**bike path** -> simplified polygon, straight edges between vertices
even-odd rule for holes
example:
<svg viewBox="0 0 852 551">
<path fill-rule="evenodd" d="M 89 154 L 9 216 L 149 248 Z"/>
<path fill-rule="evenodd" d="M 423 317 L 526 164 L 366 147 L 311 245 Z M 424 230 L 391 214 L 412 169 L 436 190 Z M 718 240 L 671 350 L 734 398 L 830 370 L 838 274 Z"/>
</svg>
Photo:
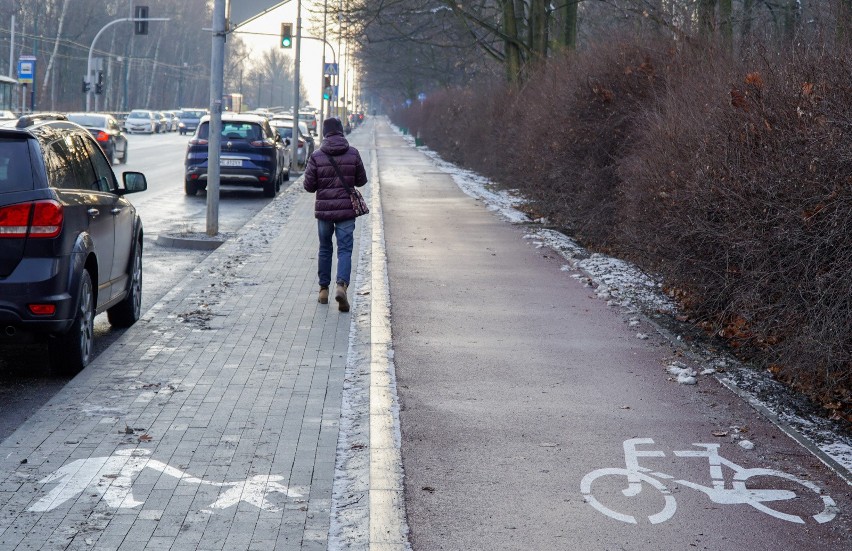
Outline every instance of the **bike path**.
<svg viewBox="0 0 852 551">
<path fill-rule="evenodd" d="M 389 126 L 379 124 L 376 137 L 390 287 L 394 357 L 399 396 L 406 506 L 413 550 L 613 550 L 617 549 L 826 550 L 852 549 L 848 484 L 711 377 L 700 377 L 697 385 L 678 384 L 666 369 L 674 360 L 702 371 L 643 319 L 638 327 L 627 323 L 634 316 L 601 300 L 556 253 L 525 239 L 526 230 L 499 218 L 478 201 L 462 193 L 452 178 Z M 737 443 L 746 439 L 755 445 L 750 451 Z"/>
</svg>

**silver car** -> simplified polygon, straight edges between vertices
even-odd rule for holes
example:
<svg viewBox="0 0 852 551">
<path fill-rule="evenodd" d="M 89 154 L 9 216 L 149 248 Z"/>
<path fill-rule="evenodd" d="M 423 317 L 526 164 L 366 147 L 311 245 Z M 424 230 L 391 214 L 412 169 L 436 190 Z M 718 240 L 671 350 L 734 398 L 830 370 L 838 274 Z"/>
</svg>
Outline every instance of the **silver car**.
<svg viewBox="0 0 852 551">
<path fill-rule="evenodd" d="M 125 122 L 125 127 L 128 134 L 137 133 L 147 133 L 152 134 L 158 131 L 159 125 L 159 120 L 157 116 L 153 111 L 145 110 L 133 110 L 128 116 Z"/>
</svg>

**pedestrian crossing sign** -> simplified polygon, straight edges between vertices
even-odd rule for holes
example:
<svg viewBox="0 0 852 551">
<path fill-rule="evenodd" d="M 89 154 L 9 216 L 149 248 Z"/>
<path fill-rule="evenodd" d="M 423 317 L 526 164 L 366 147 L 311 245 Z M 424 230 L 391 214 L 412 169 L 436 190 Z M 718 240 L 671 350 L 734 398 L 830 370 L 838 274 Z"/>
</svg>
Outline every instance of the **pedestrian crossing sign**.
<svg viewBox="0 0 852 551">
<path fill-rule="evenodd" d="M 335 76 L 339 74 L 338 69 L 338 63 L 326 63 L 324 67 L 324 75 Z"/>
</svg>

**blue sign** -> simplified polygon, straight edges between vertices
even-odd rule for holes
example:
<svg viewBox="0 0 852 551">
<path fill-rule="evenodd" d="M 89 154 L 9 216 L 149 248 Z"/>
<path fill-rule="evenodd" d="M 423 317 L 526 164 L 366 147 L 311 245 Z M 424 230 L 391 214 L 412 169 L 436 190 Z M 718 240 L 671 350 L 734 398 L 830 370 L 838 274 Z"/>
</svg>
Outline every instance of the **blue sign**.
<svg viewBox="0 0 852 551">
<path fill-rule="evenodd" d="M 324 66 L 324 75 L 330 76 L 334 76 L 339 74 L 338 65 L 337 63 L 326 63 Z"/>
<path fill-rule="evenodd" d="M 426 98 L 427 97 L 425 93 L 422 92 L 418 94 L 418 100 L 422 103 Z"/>
<path fill-rule="evenodd" d="M 18 81 L 22 84 L 31 84 L 34 82 L 36 59 L 34 56 L 20 56 L 18 63 Z"/>
</svg>

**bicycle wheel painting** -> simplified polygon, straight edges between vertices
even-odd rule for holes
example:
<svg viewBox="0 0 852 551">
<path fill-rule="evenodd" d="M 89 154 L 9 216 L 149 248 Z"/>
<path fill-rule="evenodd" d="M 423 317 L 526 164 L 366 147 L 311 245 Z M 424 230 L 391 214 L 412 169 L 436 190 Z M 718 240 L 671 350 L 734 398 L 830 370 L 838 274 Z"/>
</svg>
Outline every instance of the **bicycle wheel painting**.
<svg viewBox="0 0 852 551">
<path fill-rule="evenodd" d="M 733 485 L 734 490 L 747 493 L 749 497 L 747 503 L 759 511 L 779 519 L 795 523 L 804 524 L 812 519 L 820 524 L 828 522 L 835 518 L 838 511 L 835 501 L 828 495 L 823 493 L 816 484 L 787 473 L 770 469 L 755 468 L 741 471 L 734 476 Z"/>
<path fill-rule="evenodd" d="M 652 524 L 658 524 L 670 519 L 676 511 L 676 501 L 666 486 L 656 478 L 623 468 L 604 468 L 590 472 L 581 480 L 581 493 L 588 504 L 610 518 L 632 524 L 639 524 L 637 517 L 642 520 L 646 519 Z"/>
</svg>

